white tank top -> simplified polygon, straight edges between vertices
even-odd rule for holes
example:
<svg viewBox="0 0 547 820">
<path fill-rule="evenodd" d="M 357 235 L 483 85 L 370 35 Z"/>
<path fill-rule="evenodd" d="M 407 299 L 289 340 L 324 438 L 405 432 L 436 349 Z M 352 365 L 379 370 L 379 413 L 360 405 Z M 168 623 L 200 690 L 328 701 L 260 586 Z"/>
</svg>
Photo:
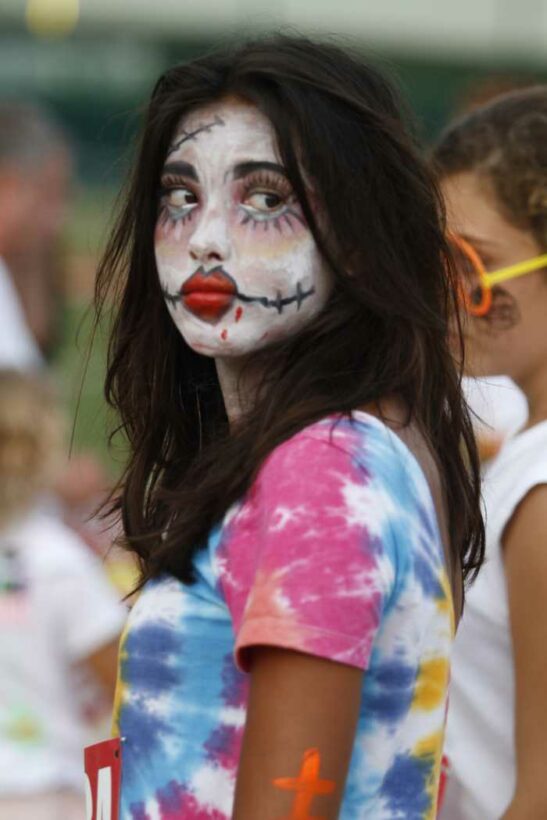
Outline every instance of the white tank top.
<svg viewBox="0 0 547 820">
<path fill-rule="evenodd" d="M 499 820 L 511 801 L 515 790 L 514 701 L 514 672 L 508 601 L 501 540 L 504 531 L 518 505 L 534 486 L 547 483 L 547 420 L 511 438 L 504 446 L 484 476 L 483 494 L 486 517 L 486 562 L 466 597 L 464 613 L 454 646 L 446 742 L 446 754 L 449 760 L 449 774 L 444 803 L 440 817 L 444 820 Z"/>
</svg>

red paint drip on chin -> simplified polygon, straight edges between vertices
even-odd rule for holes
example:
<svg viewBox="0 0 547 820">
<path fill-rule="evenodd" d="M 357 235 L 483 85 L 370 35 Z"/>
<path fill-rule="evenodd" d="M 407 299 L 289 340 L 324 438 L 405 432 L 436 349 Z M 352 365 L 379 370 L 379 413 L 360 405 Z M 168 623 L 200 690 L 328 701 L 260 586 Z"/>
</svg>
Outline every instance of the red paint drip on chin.
<svg viewBox="0 0 547 820">
<path fill-rule="evenodd" d="M 221 338 L 224 342 L 227 339 L 228 335 L 228 333 L 226 329 L 224 329 L 221 333 Z"/>
<path fill-rule="evenodd" d="M 235 321 L 238 322 L 241 318 L 243 313 L 243 309 L 241 307 L 237 307 L 235 314 Z"/>
</svg>

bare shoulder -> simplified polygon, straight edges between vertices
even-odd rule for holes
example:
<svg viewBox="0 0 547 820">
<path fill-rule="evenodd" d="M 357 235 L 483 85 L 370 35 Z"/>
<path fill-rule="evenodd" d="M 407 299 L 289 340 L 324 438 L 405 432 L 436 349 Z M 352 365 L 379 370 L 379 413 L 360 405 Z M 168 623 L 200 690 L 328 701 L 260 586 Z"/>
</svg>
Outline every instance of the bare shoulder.
<svg viewBox="0 0 547 820">
<path fill-rule="evenodd" d="M 442 483 L 437 462 L 424 434 L 415 420 L 408 421 L 406 410 L 402 402 L 394 398 L 388 398 L 381 401 L 377 406 L 371 405 L 362 409 L 378 418 L 397 435 L 414 456 L 418 462 L 429 484 L 437 509 L 437 514 L 441 519 L 445 514 L 444 509 L 437 507 L 437 499 L 442 497 Z"/>
<path fill-rule="evenodd" d="M 371 405 L 361 409 L 380 418 L 400 439 L 415 457 L 423 472 L 429 486 L 434 504 L 444 549 L 446 561 L 449 572 L 455 607 L 456 622 L 462 613 L 463 602 L 463 580 L 460 562 L 455 562 L 450 546 L 450 542 L 448 522 L 448 510 L 445 490 L 436 458 L 421 428 L 414 420 L 408 421 L 406 409 L 402 401 L 395 398 L 384 398 L 376 405 Z"/>
</svg>

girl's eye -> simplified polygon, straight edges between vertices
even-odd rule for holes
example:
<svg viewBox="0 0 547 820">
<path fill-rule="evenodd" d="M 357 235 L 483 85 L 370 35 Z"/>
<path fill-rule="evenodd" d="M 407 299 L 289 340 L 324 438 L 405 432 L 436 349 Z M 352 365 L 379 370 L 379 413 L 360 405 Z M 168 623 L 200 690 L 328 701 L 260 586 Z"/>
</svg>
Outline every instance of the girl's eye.
<svg viewBox="0 0 547 820">
<path fill-rule="evenodd" d="M 257 191 L 246 197 L 245 204 L 258 211 L 268 213 L 279 209 L 284 203 L 283 197 L 273 192 L 267 191 Z"/>
<path fill-rule="evenodd" d="M 191 190 L 184 188 L 176 188 L 169 190 L 166 194 L 166 200 L 167 204 L 174 208 L 183 208 L 189 205 L 197 204 L 197 197 Z"/>
</svg>

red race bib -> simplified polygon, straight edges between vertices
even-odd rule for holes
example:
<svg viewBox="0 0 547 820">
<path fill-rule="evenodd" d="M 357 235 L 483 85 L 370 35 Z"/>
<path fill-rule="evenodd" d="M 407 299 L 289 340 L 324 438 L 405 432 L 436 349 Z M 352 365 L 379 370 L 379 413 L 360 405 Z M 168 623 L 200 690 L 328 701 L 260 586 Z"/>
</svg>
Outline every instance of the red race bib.
<svg viewBox="0 0 547 820">
<path fill-rule="evenodd" d="M 121 744 L 119 738 L 115 738 L 87 747 L 84 751 L 85 768 L 86 820 L 119 820 L 119 809 L 121 774 Z"/>
</svg>

